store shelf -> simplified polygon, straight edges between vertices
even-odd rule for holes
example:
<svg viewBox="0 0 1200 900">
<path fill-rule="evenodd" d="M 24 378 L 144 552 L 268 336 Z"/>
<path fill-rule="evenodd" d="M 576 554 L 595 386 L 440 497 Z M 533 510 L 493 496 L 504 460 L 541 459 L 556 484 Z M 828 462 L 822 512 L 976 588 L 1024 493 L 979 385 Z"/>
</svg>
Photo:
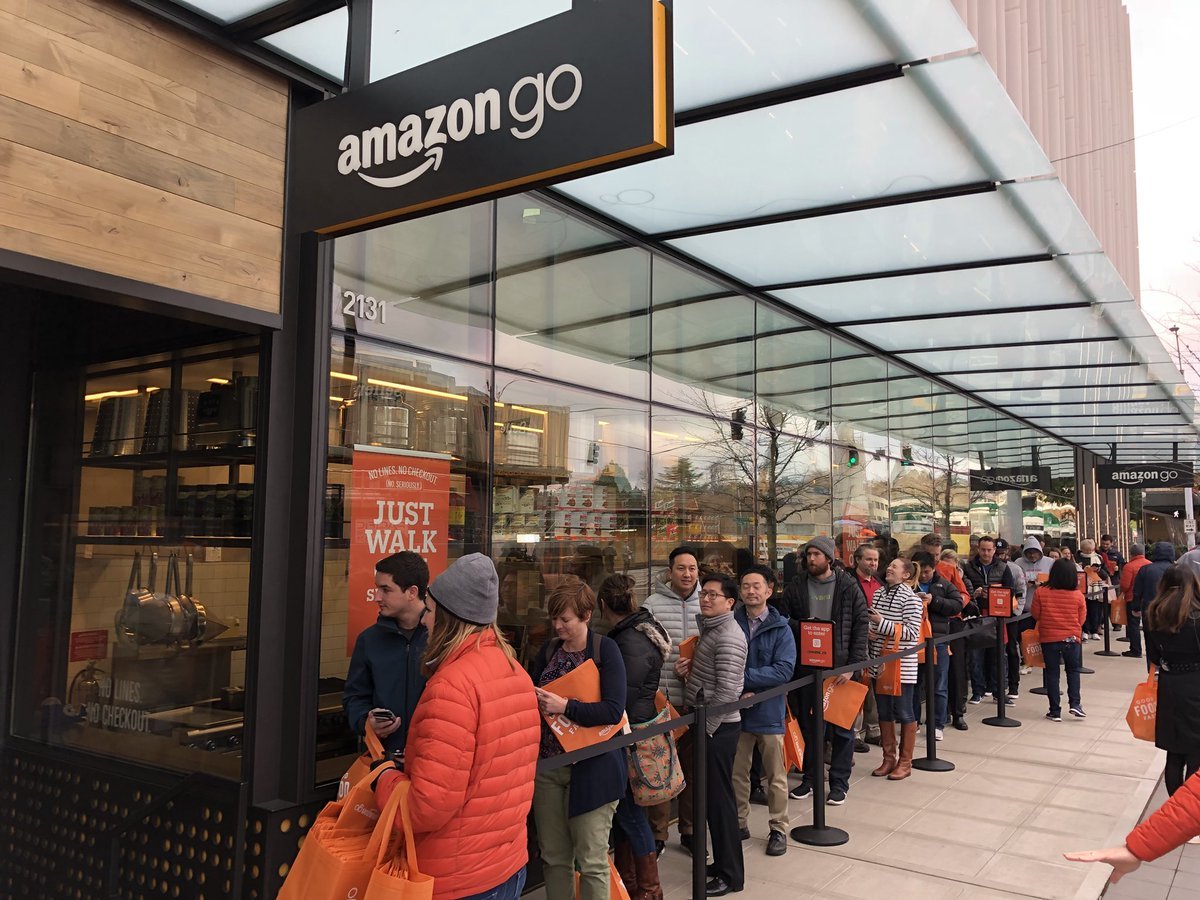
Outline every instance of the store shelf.
<svg viewBox="0 0 1200 900">
<path fill-rule="evenodd" d="M 179 451 L 153 454 L 136 454 L 121 456 L 84 456 L 81 461 L 81 466 L 96 468 L 142 470 L 167 468 L 168 458 L 173 457 L 175 463 L 179 468 L 253 464 L 257 447 L 231 447 L 229 448 Z"/>
</svg>

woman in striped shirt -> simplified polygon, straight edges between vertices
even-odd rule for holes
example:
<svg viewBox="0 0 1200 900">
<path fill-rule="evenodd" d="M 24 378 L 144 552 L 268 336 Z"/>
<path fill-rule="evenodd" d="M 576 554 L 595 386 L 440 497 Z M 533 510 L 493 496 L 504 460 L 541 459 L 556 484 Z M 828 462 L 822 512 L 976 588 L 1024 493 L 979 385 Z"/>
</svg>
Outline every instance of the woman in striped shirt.
<svg viewBox="0 0 1200 900">
<path fill-rule="evenodd" d="M 870 655 L 877 657 L 893 651 L 893 642 L 898 631 L 900 650 L 914 647 L 919 641 L 922 616 L 922 603 L 908 584 L 915 575 L 915 565 L 906 558 L 896 558 L 889 565 L 885 574 L 885 585 L 875 593 L 870 614 Z M 883 762 L 871 775 L 879 777 L 887 776 L 891 780 L 900 780 L 910 775 L 917 728 L 913 710 L 913 696 L 918 678 L 918 667 L 916 654 L 901 658 L 901 697 L 888 696 L 876 690 L 876 694 L 883 749 Z M 870 669 L 872 679 L 877 679 L 883 667 L 881 663 Z M 900 743 L 897 749 L 896 721 L 901 724 Z"/>
</svg>

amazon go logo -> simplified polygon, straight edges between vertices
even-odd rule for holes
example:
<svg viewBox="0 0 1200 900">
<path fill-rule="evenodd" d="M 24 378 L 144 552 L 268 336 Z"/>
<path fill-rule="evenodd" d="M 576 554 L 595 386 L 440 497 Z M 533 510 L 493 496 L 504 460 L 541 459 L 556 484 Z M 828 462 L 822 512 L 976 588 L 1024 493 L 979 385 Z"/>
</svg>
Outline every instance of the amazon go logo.
<svg viewBox="0 0 1200 900">
<path fill-rule="evenodd" d="M 522 77 L 509 89 L 504 107 L 500 91 L 493 88 L 425 110 L 423 116 L 413 113 L 405 115 L 396 122 L 386 122 L 355 134 L 346 134 L 339 143 L 338 171 L 343 175 L 356 174 L 366 182 L 381 188 L 395 188 L 411 183 L 431 169 L 440 169 L 444 152 L 451 143 L 461 143 L 471 137 L 501 130 L 506 124 L 504 112 L 508 115 L 510 133 L 519 140 L 526 140 L 538 135 L 548 112 L 564 112 L 576 104 L 583 87 L 582 74 L 576 66 L 564 63 L 546 75 L 542 73 Z M 366 171 L 372 168 L 424 156 L 423 161 L 399 174 L 374 175 Z"/>
</svg>

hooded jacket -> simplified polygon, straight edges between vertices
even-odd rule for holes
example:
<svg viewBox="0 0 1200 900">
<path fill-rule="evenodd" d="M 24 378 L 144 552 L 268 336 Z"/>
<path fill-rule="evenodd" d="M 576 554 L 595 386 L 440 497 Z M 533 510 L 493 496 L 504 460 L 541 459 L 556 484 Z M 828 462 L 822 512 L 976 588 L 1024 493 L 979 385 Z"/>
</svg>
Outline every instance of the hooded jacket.
<svg viewBox="0 0 1200 900">
<path fill-rule="evenodd" d="M 643 605 L 665 630 L 671 641 L 670 651 L 661 669 L 659 687 L 674 706 L 686 706 L 684 682 L 675 674 L 674 668 L 679 656 L 678 648 L 680 643 L 687 638 L 698 634 L 696 622 L 700 615 L 699 582 L 687 598 L 681 598 L 674 592 L 669 582 L 655 581 L 654 591 Z"/>
<path fill-rule="evenodd" d="M 1160 541 L 1153 545 L 1150 556 L 1151 563 L 1143 567 L 1138 572 L 1133 583 L 1133 595 L 1129 605 L 1130 610 L 1142 612 L 1157 593 L 1159 583 L 1163 575 L 1175 563 L 1175 548 L 1170 542 Z"/>
<path fill-rule="evenodd" d="M 1032 602 L 1033 594 L 1037 587 L 1037 576 L 1043 574 L 1048 576 L 1054 561 L 1045 556 L 1040 544 L 1032 535 L 1026 540 L 1021 556 L 1014 562 L 1022 570 L 1026 587 L 1025 594 L 1026 598 L 1025 609 L 1030 609 Z M 1030 554 L 1037 554 L 1031 560 Z"/>
<path fill-rule="evenodd" d="M 739 605 L 735 611 L 735 619 L 747 639 L 748 647 L 743 691 L 760 692 L 784 684 L 791 679 L 796 667 L 797 653 L 795 639 L 786 619 L 773 607 L 767 606 L 767 620 L 758 626 L 754 634 L 750 634 L 748 614 L 744 606 Z M 753 734 L 783 734 L 786 711 L 786 695 L 780 695 L 742 711 L 742 731 Z"/>
<path fill-rule="evenodd" d="M 380 615 L 375 623 L 361 632 L 355 642 L 343 692 L 343 706 L 350 726 L 356 734 L 363 734 L 368 713 L 375 708 L 390 709 L 401 721 L 398 729 L 382 741 L 385 751 L 404 751 L 411 722 L 426 682 L 421 670 L 421 661 L 427 645 L 428 631 L 420 624 L 409 637 L 403 633 L 394 619 Z"/>
<path fill-rule="evenodd" d="M 655 698 L 659 685 L 661 669 L 672 648 L 670 638 L 648 609 L 642 608 L 613 625 L 607 636 L 617 644 L 625 664 L 627 688 L 626 695 L 626 711 L 631 723 L 638 724 L 654 718 L 657 713 Z"/>
</svg>

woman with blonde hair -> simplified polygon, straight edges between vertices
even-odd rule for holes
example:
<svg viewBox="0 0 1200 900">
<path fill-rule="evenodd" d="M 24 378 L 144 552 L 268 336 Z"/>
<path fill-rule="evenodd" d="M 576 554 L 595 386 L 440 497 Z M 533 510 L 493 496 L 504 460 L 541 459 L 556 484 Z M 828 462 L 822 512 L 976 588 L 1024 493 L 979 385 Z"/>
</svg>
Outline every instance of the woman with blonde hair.
<svg viewBox="0 0 1200 900">
<path fill-rule="evenodd" d="M 919 640 L 923 609 L 922 603 L 909 585 L 916 576 L 916 565 L 909 559 L 898 557 L 889 564 L 885 574 L 885 585 L 877 590 L 872 600 L 869 618 L 870 655 L 875 658 L 893 652 L 892 643 L 899 634 L 899 650 L 915 647 Z M 870 672 L 875 690 L 883 750 L 882 764 L 872 772 L 873 776 L 899 780 L 911 775 L 917 728 L 915 719 L 913 698 L 918 678 L 918 668 L 915 654 L 901 659 L 901 695 L 895 696 L 880 693 L 876 681 L 882 673 L 883 664 L 872 665 Z M 901 729 L 898 742 L 896 727 L 898 721 Z"/>
<path fill-rule="evenodd" d="M 1177 565 L 1163 573 L 1155 597 L 1143 613 L 1148 660 L 1159 668 L 1157 708 L 1155 724 L 1155 746 L 1167 752 L 1164 779 L 1168 793 L 1174 794 L 1186 778 L 1200 770 L 1200 583 L 1190 567 Z"/>
<path fill-rule="evenodd" d="M 405 772 L 410 782 L 409 803 L 419 865 L 434 880 L 434 900 L 487 897 L 491 900 L 518 900 L 524 885 L 527 854 L 526 820 L 532 801 L 540 718 L 533 686 L 496 624 L 499 596 L 497 571 L 489 558 L 475 552 L 457 560 L 427 588 L 425 620 L 433 619 L 423 665 L 430 677 L 414 713 L 406 747 Z M 382 807 L 402 775 L 388 769 L 375 786 L 377 799 Z"/>
</svg>

